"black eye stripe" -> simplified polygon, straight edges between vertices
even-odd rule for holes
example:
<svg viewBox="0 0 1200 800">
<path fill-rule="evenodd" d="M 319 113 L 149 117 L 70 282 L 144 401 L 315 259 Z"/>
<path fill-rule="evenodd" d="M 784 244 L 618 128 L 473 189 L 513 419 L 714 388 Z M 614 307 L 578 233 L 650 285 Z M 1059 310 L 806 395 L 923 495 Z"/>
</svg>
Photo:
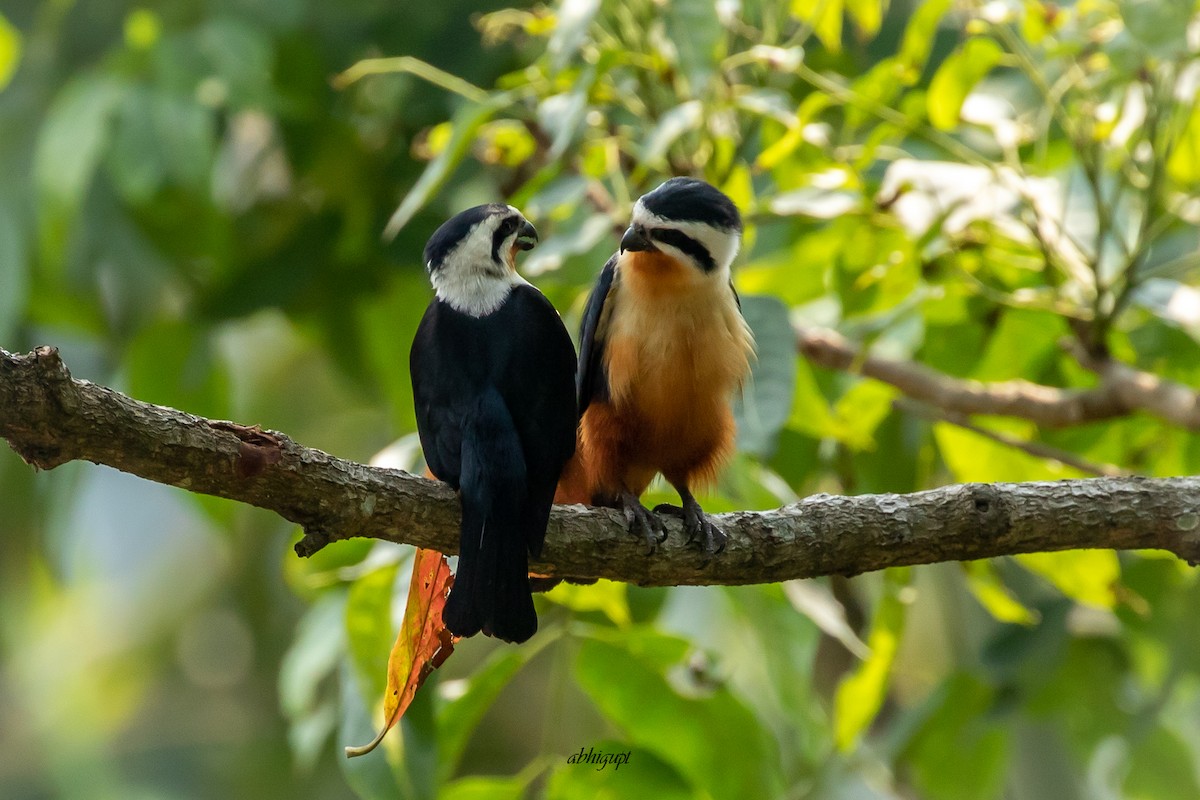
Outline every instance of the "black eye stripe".
<svg viewBox="0 0 1200 800">
<path fill-rule="evenodd" d="M 514 217 L 507 218 L 498 226 L 493 234 L 492 247 L 492 257 L 494 261 L 501 262 L 500 249 L 505 239 L 509 236 L 516 232 L 520 224 L 518 218 Z"/>
<path fill-rule="evenodd" d="M 677 230 L 660 228 L 648 230 L 649 237 L 660 242 L 674 247 L 693 258 L 700 267 L 707 273 L 716 270 L 716 264 L 706 247 L 697 240 Z"/>
</svg>

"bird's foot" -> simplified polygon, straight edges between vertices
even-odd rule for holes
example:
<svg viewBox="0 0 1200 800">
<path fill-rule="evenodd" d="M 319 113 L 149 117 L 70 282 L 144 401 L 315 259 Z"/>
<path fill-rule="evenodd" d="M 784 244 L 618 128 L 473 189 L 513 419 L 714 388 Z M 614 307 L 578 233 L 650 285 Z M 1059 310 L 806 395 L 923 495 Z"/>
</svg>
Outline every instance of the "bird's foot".
<svg viewBox="0 0 1200 800">
<path fill-rule="evenodd" d="M 661 520 L 652 512 L 644 507 L 637 496 L 625 491 L 620 496 L 621 506 L 631 533 L 643 537 L 647 545 L 647 555 L 653 554 L 660 543 L 666 539 L 666 530 Z"/>
<path fill-rule="evenodd" d="M 708 518 L 694 498 L 686 497 L 681 510 L 684 530 L 687 535 L 686 543 L 690 544 L 699 541 L 704 551 L 710 555 L 716 555 L 724 550 L 727 540 L 726 534 Z"/>
</svg>

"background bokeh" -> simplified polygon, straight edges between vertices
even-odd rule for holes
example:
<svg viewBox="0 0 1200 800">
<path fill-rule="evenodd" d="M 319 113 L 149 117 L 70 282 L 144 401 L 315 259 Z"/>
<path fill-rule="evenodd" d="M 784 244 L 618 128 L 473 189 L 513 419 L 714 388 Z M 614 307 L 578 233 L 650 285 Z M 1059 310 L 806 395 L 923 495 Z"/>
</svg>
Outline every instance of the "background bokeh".
<svg viewBox="0 0 1200 800">
<path fill-rule="evenodd" d="M 734 278 L 761 347 L 754 378 L 739 402 L 739 455 L 704 505 L 709 511 L 774 507 L 813 493 L 909 492 L 957 481 L 1043 480 L 1114 471 L 1159 476 L 1200 473 L 1197 434 L 1142 412 L 1052 431 L 1017 416 L 963 420 L 937 407 L 912 408 L 888 385 L 812 366 L 796 354 L 793 325 L 833 327 L 878 354 L 987 383 L 1018 378 L 1058 388 L 1096 384 L 1062 340 L 1187 385 L 1200 386 L 1200 22 L 1194 1 L 870 0 L 572 0 L 536 6 L 400 0 L 0 0 L 0 347 L 15 352 L 55 344 L 75 376 L 193 413 L 272 428 L 345 458 L 418 468 L 406 354 L 430 293 L 419 255 L 427 235 L 452 212 L 501 198 L 523 209 L 543 236 L 522 267 L 576 329 L 585 294 L 638 195 L 673 173 L 706 177 L 738 201 L 749 224 Z M 79 463 L 38 474 L 0 447 L 0 795 L 5 798 L 576 797 L 1052 799 L 1200 797 L 1200 593 L 1194 571 L 1165 554 L 1087 551 L 895 570 L 865 576 L 737 587 L 563 586 L 538 601 L 542 631 L 522 648 L 469 639 L 429 683 L 379 752 L 347 762 L 340 749 L 372 737 L 410 566 L 408 549 L 369 541 L 344 541 L 303 562 L 290 551 L 299 531 L 271 514 Z M 580 749 L 632 753 L 620 771 L 567 764 Z"/>
</svg>

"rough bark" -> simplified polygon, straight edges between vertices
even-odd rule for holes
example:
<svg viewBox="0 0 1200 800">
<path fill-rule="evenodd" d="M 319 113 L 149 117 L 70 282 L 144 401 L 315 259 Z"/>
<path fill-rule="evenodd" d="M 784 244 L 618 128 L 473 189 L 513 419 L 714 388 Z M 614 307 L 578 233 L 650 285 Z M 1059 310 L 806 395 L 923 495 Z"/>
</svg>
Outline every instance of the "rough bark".
<svg viewBox="0 0 1200 800">
<path fill-rule="evenodd" d="M 758 583 L 831 574 L 851 575 L 887 567 L 1076 548 L 1165 549 L 1193 563 L 1200 561 L 1200 478 L 1104 478 L 1041 483 L 955 485 L 908 495 L 816 496 L 773 511 L 732 513 L 716 517 L 730 538 L 724 552 L 712 558 L 685 544 L 678 522 L 668 521 L 669 538 L 654 555 L 645 555 L 641 540 L 629 534 L 619 512 L 575 506 L 555 508 L 542 557 L 532 567 L 549 575 L 606 578 L 646 585 Z M 447 486 L 399 471 L 362 465 L 299 445 L 283 434 L 204 418 L 135 400 L 114 390 L 72 378 L 54 348 L 41 348 L 25 356 L 0 351 L 0 434 L 28 463 L 46 470 L 76 458 L 103 464 L 152 480 L 269 509 L 300 525 L 306 533 L 295 549 L 305 556 L 336 540 L 362 535 L 454 553 L 457 548 L 458 502 Z"/>
</svg>

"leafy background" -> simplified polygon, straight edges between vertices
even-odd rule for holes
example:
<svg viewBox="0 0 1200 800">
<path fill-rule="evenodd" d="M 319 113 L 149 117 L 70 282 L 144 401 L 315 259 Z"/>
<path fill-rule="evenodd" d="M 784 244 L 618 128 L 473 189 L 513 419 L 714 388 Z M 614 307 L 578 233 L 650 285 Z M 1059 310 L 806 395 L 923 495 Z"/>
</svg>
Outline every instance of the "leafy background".
<svg viewBox="0 0 1200 800">
<path fill-rule="evenodd" d="M 1051 431 L 1019 418 L 976 419 L 976 432 L 897 406 L 895 389 L 797 359 L 791 324 L 831 326 L 887 357 L 915 360 L 949 375 L 1080 388 L 1095 381 L 1059 344 L 1065 337 L 1188 385 L 1200 385 L 1200 126 L 1197 4 L 1180 0 L 1017 1 L 739 0 L 569 0 L 553 5 L 290 0 L 53 1 L 0 3 L 0 344 L 14 352 L 54 343 L 78 376 L 190 412 L 271 427 L 344 457 L 415 468 L 418 461 L 405 356 L 430 292 L 418 257 L 425 238 L 451 212 L 502 197 L 525 210 L 544 236 L 523 267 L 575 328 L 585 293 L 637 196 L 671 173 L 702 175 L 735 197 L 749 221 L 736 277 L 762 356 L 740 410 L 740 454 L 706 504 L 710 510 L 772 507 L 815 492 L 911 491 L 955 481 L 1055 479 L 1084 473 L 985 435 L 1042 443 L 1088 463 L 1159 476 L 1200 473 L 1196 434 L 1142 414 Z M 1193 571 L 1156 553 L 1078 552 L 896 570 L 855 578 L 724 588 L 562 587 L 538 602 L 543 631 L 525 648 L 471 639 L 425 688 L 380 753 L 347 762 L 339 748 L 370 739 L 412 555 L 394 546 L 352 540 L 301 563 L 289 550 L 298 531 L 268 514 L 77 463 L 36 475 L 5 448 L 0 457 L 0 791 L 6 798 L 397 797 L 1184 798 L 1200 797 L 1200 591 Z M 580 748 L 632 753 L 620 772 L 566 764 Z"/>
</svg>

